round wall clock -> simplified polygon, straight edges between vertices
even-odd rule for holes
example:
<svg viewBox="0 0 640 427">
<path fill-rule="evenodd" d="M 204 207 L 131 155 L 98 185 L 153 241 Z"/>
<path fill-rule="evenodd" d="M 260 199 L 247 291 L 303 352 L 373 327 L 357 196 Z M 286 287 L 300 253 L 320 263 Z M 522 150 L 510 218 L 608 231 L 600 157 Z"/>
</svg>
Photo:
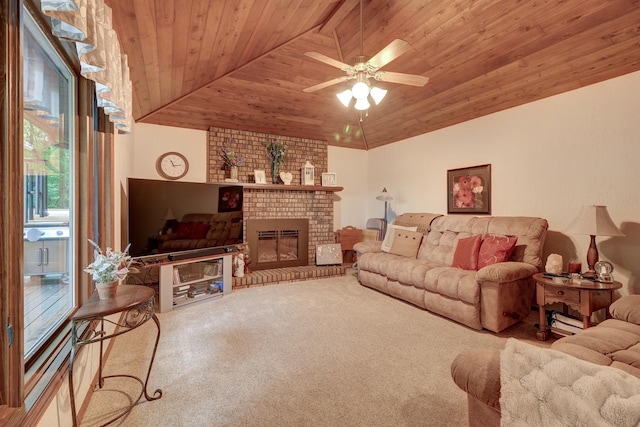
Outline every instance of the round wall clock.
<svg viewBox="0 0 640 427">
<path fill-rule="evenodd" d="M 156 167 L 157 171 L 163 178 L 173 180 L 179 179 L 185 176 L 189 169 L 189 164 L 187 159 L 183 154 L 176 152 L 168 152 L 159 156 L 156 162 Z"/>
</svg>

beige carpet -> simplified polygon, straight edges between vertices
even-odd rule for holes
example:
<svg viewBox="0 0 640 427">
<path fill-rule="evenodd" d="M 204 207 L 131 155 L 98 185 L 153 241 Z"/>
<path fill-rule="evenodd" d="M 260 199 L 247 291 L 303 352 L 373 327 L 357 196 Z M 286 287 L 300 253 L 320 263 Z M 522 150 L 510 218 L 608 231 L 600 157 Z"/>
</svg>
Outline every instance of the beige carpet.
<svg viewBox="0 0 640 427">
<path fill-rule="evenodd" d="M 206 301 L 159 315 L 162 334 L 148 392 L 161 388 L 164 394 L 160 400 L 139 403 L 126 418 L 114 425 L 136 426 L 461 426 L 467 423 L 466 396 L 453 382 L 450 375 L 450 363 L 462 349 L 469 347 L 503 348 L 507 338 L 513 336 L 537 345 L 549 345 L 535 340 L 535 315 L 499 334 L 473 330 L 360 285 L 351 273 L 344 277 L 243 289 L 217 300 Z M 104 373 L 131 373 L 144 377 L 155 329 L 151 322 L 116 339 Z M 129 397 L 121 391 L 132 384 L 131 380 L 112 379 L 107 381 L 103 389 L 93 395 L 81 425 L 98 425 L 123 406 Z"/>
</svg>

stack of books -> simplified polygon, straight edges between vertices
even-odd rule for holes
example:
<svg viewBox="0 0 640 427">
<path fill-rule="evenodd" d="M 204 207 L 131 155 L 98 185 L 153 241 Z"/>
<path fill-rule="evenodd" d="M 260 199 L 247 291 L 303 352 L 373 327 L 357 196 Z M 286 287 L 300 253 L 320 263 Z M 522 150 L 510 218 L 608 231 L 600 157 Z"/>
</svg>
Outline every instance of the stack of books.
<svg viewBox="0 0 640 427">
<path fill-rule="evenodd" d="M 567 336 L 574 335 L 583 331 L 583 324 L 582 320 L 575 319 L 571 317 L 567 316 L 560 312 L 556 311 L 551 311 L 550 316 L 549 324 L 552 332 L 554 332 L 560 335 Z"/>
</svg>

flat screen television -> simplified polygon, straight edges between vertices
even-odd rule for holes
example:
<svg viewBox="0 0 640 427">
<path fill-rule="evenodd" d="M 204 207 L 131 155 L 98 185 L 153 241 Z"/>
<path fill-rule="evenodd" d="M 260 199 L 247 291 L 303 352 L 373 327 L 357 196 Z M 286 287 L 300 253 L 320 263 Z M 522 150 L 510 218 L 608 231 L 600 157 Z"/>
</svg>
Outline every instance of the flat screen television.
<svg viewBox="0 0 640 427">
<path fill-rule="evenodd" d="M 128 240 L 131 244 L 130 253 L 133 257 L 191 251 L 196 257 L 198 251 L 210 248 L 242 243 L 243 238 L 242 227 L 242 205 L 243 187 L 231 185 L 129 178 L 127 195 L 128 213 Z M 214 230 L 204 225 L 208 214 L 220 214 L 214 218 L 223 218 L 233 223 L 233 231 L 217 241 L 211 239 Z M 183 238 L 182 242 L 172 241 L 170 245 L 165 240 L 169 238 Z"/>
</svg>

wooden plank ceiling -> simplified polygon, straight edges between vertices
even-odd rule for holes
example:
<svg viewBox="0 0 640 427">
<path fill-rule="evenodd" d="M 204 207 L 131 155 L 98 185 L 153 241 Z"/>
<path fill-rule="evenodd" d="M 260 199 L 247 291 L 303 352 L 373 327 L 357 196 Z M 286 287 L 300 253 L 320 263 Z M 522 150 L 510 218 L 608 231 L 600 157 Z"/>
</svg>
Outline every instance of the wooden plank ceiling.
<svg viewBox="0 0 640 427">
<path fill-rule="evenodd" d="M 363 0 L 364 54 L 371 57 L 397 37 L 410 42 L 412 49 L 385 66 L 382 70 L 429 76 L 429 83 L 422 88 L 390 83 L 374 82 L 389 92 L 380 105 L 371 107 L 361 122 L 353 107 L 343 108 L 334 95 L 354 84 L 352 80 L 310 93 L 304 93 L 302 89 L 345 75 L 342 71 L 303 55 L 311 50 L 351 64 L 360 51 L 360 1 L 356 0 L 110 0 L 114 26 L 129 61 L 134 92 L 133 111 L 136 122 L 206 130 L 212 126 L 325 140 L 331 145 L 370 149 L 529 102 L 640 70 L 640 0 L 450 0 Z"/>
</svg>

